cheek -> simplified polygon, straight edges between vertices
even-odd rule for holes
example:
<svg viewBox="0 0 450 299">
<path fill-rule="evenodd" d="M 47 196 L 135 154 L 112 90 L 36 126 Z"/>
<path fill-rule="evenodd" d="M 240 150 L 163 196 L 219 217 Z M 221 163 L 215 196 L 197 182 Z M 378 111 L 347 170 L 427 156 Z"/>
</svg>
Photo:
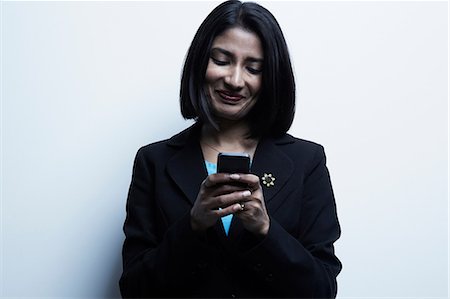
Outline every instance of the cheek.
<svg viewBox="0 0 450 299">
<path fill-rule="evenodd" d="M 207 67 L 205 75 L 205 79 L 206 83 L 211 83 L 217 80 L 221 76 L 220 71 L 217 67 L 216 67 L 210 62 Z"/>
<path fill-rule="evenodd" d="M 254 79 L 251 83 L 252 93 L 256 95 L 259 94 L 260 91 L 262 86 L 262 78 L 261 76 L 259 77 Z"/>
<path fill-rule="evenodd" d="M 217 69 L 210 62 L 207 67 L 205 75 L 204 86 L 204 91 L 210 98 L 215 88 L 215 84 L 220 76 L 220 75 Z"/>
</svg>

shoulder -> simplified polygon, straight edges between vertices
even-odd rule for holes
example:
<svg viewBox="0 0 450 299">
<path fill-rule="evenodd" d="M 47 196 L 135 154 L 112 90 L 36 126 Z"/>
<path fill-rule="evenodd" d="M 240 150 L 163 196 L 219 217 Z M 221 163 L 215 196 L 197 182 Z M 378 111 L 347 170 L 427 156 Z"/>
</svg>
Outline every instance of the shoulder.
<svg viewBox="0 0 450 299">
<path fill-rule="evenodd" d="M 138 155 L 142 155 L 146 156 L 154 154 L 157 154 L 158 152 L 162 152 L 166 150 L 167 150 L 167 145 L 170 139 L 165 139 L 163 140 L 157 141 L 143 146 L 138 149 Z"/>
<path fill-rule="evenodd" d="M 150 159 L 163 159 L 171 156 L 178 151 L 178 150 L 186 145 L 188 145 L 198 139 L 197 137 L 199 129 L 197 125 L 194 124 L 169 138 L 161 140 L 145 145 L 138 149 L 137 156 L 138 157 Z"/>
<path fill-rule="evenodd" d="M 322 145 L 316 142 L 296 137 L 286 133 L 280 137 L 274 138 L 274 143 L 279 146 L 279 148 L 283 150 L 288 152 L 292 152 L 297 154 L 310 155 L 315 155 L 319 151 L 325 151 Z"/>
<path fill-rule="evenodd" d="M 316 142 L 296 137 L 286 133 L 284 135 L 274 139 L 274 141 L 277 146 L 277 148 L 290 158 L 294 164 L 300 167 L 308 169 L 311 168 L 320 163 L 325 163 L 325 152 L 324 147 L 320 144 Z"/>
</svg>

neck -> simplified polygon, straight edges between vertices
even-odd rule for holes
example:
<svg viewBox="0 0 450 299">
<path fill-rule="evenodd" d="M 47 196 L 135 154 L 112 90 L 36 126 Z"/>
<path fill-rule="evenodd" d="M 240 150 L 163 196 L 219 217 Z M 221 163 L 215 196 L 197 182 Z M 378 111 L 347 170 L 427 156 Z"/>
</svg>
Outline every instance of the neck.
<svg viewBox="0 0 450 299">
<path fill-rule="evenodd" d="M 203 125 L 201 135 L 201 141 L 203 153 L 207 160 L 214 162 L 218 152 L 244 152 L 249 153 L 252 158 L 254 153 L 255 152 L 258 140 L 251 138 L 247 138 L 249 131 L 248 125 L 244 123 L 235 123 L 232 125 L 225 125 L 222 123 L 219 130 L 217 130 L 210 125 L 206 124 Z"/>
</svg>

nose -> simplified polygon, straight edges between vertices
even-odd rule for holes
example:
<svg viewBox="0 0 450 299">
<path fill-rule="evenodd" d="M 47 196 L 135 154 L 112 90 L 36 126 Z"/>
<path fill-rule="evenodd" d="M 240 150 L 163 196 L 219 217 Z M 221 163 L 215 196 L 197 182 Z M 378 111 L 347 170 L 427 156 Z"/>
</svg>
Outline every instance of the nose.
<svg viewBox="0 0 450 299">
<path fill-rule="evenodd" d="M 243 71 L 241 68 L 236 66 L 230 69 L 230 73 L 225 77 L 225 84 L 229 87 L 233 89 L 239 89 L 243 88 L 244 84 Z"/>
</svg>

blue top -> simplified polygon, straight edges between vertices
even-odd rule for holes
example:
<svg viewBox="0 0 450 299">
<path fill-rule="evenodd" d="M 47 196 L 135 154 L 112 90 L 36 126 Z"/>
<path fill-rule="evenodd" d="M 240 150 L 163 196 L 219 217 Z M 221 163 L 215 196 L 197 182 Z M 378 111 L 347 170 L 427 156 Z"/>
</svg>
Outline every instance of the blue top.
<svg viewBox="0 0 450 299">
<path fill-rule="evenodd" d="M 229 230 L 231 223 L 231 219 L 232 221 L 233 214 L 232 214 L 222 217 L 222 221 L 226 235 L 228 235 Z M 209 175 L 213 174 L 217 172 L 217 165 L 208 161 L 205 160 L 205 163 L 208 174 Z"/>
</svg>

